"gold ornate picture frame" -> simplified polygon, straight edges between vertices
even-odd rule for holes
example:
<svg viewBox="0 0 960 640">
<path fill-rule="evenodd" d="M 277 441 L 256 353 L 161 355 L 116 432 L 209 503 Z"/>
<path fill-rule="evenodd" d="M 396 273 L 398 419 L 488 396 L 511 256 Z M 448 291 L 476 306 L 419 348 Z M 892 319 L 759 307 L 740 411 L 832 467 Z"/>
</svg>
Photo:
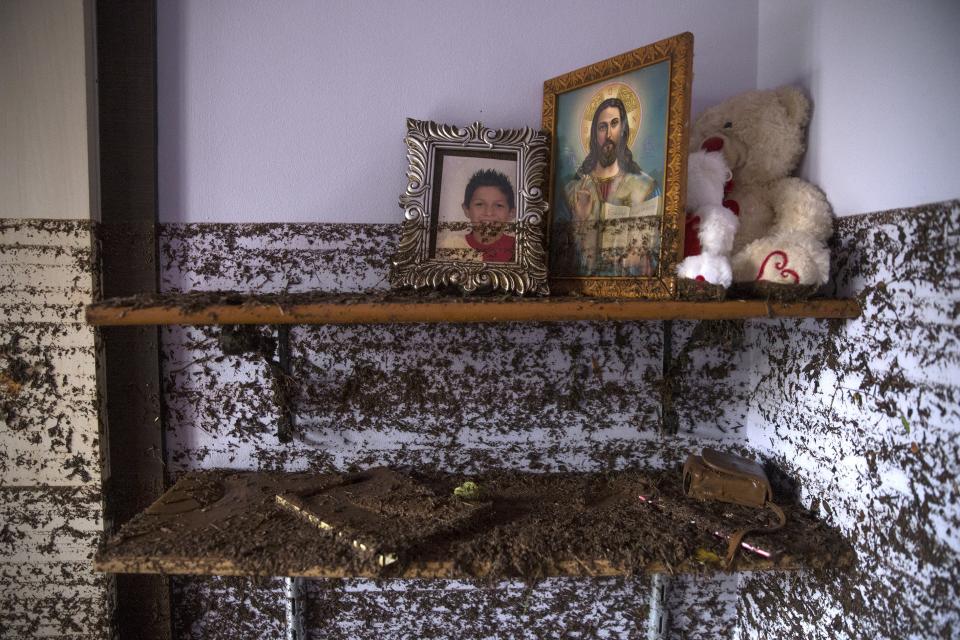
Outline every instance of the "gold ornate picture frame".
<svg viewBox="0 0 960 640">
<path fill-rule="evenodd" d="M 549 135 L 532 129 L 492 130 L 477 122 L 464 128 L 427 121 L 407 119 L 408 186 L 398 202 L 405 212 L 399 248 L 391 264 L 390 285 L 395 288 L 457 288 L 466 293 L 499 291 L 521 294 L 548 294 L 545 242 L 547 204 L 545 196 Z"/>
<path fill-rule="evenodd" d="M 548 192 L 551 213 L 549 224 L 549 284 L 552 292 L 593 296 L 665 299 L 677 297 L 676 265 L 682 260 L 688 128 L 692 74 L 693 34 L 686 32 L 545 81 L 541 125 L 552 137 Z"/>
</svg>

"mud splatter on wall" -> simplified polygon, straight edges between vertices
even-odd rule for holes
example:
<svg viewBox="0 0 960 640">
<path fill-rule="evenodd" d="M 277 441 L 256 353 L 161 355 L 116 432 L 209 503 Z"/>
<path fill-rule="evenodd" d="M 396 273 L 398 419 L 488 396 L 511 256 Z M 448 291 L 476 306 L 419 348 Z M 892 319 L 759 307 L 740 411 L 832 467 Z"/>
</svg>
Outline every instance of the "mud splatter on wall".
<svg viewBox="0 0 960 640">
<path fill-rule="evenodd" d="M 950 637 L 958 633 L 958 429 L 960 205 L 952 203 L 845 219 L 838 224 L 836 294 L 861 296 L 865 316 L 853 322 L 753 321 L 742 323 L 674 323 L 679 436 L 659 437 L 662 333 L 659 323 L 524 324 L 482 327 L 427 326 L 297 327 L 292 332 L 296 439 L 284 445 L 275 436 L 280 415 L 271 395 L 269 366 L 255 357 L 222 355 L 219 328 L 173 327 L 163 330 L 170 476 L 195 468 L 323 469 L 385 463 L 467 470 L 499 465 L 540 470 L 676 465 L 687 451 L 709 442 L 751 451 L 778 469 L 778 492 L 794 495 L 850 534 L 860 563 L 853 573 L 692 577 L 674 583 L 668 603 L 674 633 L 683 637 Z M 82 306 L 92 295 L 90 227 L 83 223 L 3 221 L 2 336 L 3 421 L 0 436 L 0 630 L 5 634 L 105 637 L 109 581 L 89 568 L 102 525 L 93 332 L 80 323 Z M 645 625 L 650 583 L 644 579 L 602 581 L 573 579 L 526 585 L 503 583 L 333 581 L 307 583 L 307 630 L 316 637 L 375 637 L 388 627 L 411 636 L 503 629 L 531 633 L 533 618 L 584 636 L 637 637 Z M 383 288 L 396 230 L 390 226 L 316 225 L 190 225 L 164 229 L 164 287 L 168 289 L 347 290 Z M 177 637 L 235 637 L 255 628 L 267 637 L 284 637 L 282 581 L 186 578 L 175 582 Z"/>
<path fill-rule="evenodd" d="M 960 351 L 960 201 L 841 220 L 837 246 L 838 295 L 859 295 L 865 304 L 862 319 L 826 325 L 805 322 L 782 326 L 767 321 L 751 327 L 752 377 L 758 384 L 751 397 L 748 438 L 795 478 L 803 501 L 816 507 L 849 535 L 859 553 L 857 570 L 844 575 L 753 576 L 743 581 L 740 620 L 744 637 L 871 638 L 947 638 L 960 636 Z"/>
<path fill-rule="evenodd" d="M 647 615 L 646 579 L 598 579 L 590 581 L 567 579 L 549 579 L 534 586 L 512 581 L 491 586 L 448 580 L 413 581 L 409 580 L 378 584 L 367 580 L 310 582 L 309 607 L 304 620 L 308 638 L 346 640 L 357 638 L 501 638 L 531 639 L 549 637 L 635 637 L 645 624 Z"/>
<path fill-rule="evenodd" d="M 601 469 L 641 463 L 657 466 L 678 461 L 694 432 L 666 442 L 658 436 L 662 335 L 659 323 L 592 323 L 486 325 L 395 325 L 344 327 L 294 327 L 291 332 L 297 435 L 293 444 L 280 446 L 276 438 L 278 414 L 274 398 L 263 390 L 269 388 L 269 366 L 249 356 L 224 356 L 218 346 L 221 328 L 164 328 L 168 445 L 172 473 L 212 466 L 282 469 L 346 467 L 381 463 L 438 466 L 453 470 L 469 470 L 494 465 L 538 469 Z M 166 259 L 163 280 L 166 290 L 227 289 L 273 291 L 385 289 L 389 254 L 396 245 L 396 227 L 380 225 L 166 225 L 161 250 Z M 261 329 L 265 338 L 273 335 L 270 327 Z"/>
<path fill-rule="evenodd" d="M 348 327 L 294 327 L 291 332 L 296 436 L 290 445 L 277 440 L 278 410 L 270 389 L 268 365 L 249 356 L 224 356 L 218 345 L 220 328 L 169 327 L 163 330 L 169 468 L 174 476 L 195 468 L 324 469 L 385 464 L 467 471 L 503 466 L 539 470 L 622 468 L 626 466 L 677 464 L 697 432 L 664 441 L 659 435 L 659 380 L 661 376 L 662 329 L 659 323 L 596 323 L 518 324 L 482 326 L 396 325 Z M 389 254 L 395 248 L 397 228 L 384 225 L 166 225 L 162 233 L 163 283 L 167 290 L 228 289 L 273 291 L 386 289 Z M 448 596 L 466 610 L 500 612 L 475 624 L 478 635 L 495 620 L 516 630 L 528 628 L 531 614 L 589 638 L 602 627 L 617 637 L 639 633 L 645 626 L 649 579 L 639 578 L 610 587 L 588 579 L 553 582 L 524 590 L 521 603 L 514 584 L 451 590 Z M 411 615 L 446 593 L 446 587 L 405 581 L 392 585 L 363 581 L 334 581 L 308 590 L 309 611 L 324 610 L 323 634 L 334 637 L 377 637 L 376 630 L 392 624 L 399 637 L 427 633 L 437 637 L 451 634 L 452 612 L 438 613 L 433 623 Z M 186 609 L 201 592 L 190 579 L 175 586 Z M 221 609 L 204 617 L 215 634 L 217 615 L 234 616 Z M 574 594 L 582 593 L 594 613 L 586 614 Z M 387 609 L 371 604 L 384 599 L 392 604 Z M 263 337 L 273 337 L 272 328 L 262 328 Z M 244 583 L 245 595 L 259 587 Z M 269 601 L 271 589 L 258 596 Z M 688 616 L 696 627 L 698 614 Z"/>
<path fill-rule="evenodd" d="M 859 296 L 864 307 L 861 319 L 833 322 L 763 320 L 729 328 L 724 338 L 697 341 L 681 377 L 685 394 L 678 407 L 687 429 L 705 421 L 727 427 L 741 426 L 745 443 L 779 471 L 780 489 L 815 509 L 849 535 L 859 556 L 857 570 L 841 575 L 754 575 L 742 577 L 738 601 L 739 637 L 865 638 L 954 637 L 960 632 L 960 488 L 960 325 L 960 206 L 956 202 L 840 219 L 835 242 L 835 296 Z M 699 329 L 688 322 L 680 331 L 688 336 Z"/>
<path fill-rule="evenodd" d="M 0 221 L 0 462 L 0 637 L 41 637 L 108 638 L 107 605 L 110 580 L 92 569 L 92 558 L 103 529 L 95 338 L 93 329 L 82 323 L 83 306 L 93 300 L 94 282 L 90 222 L 8 219 Z"/>
<path fill-rule="evenodd" d="M 957 205 L 932 207 L 841 220 L 837 244 L 837 295 L 862 295 L 865 317 L 855 322 L 753 321 L 742 323 L 674 323 L 680 434 L 667 440 L 658 437 L 662 334 L 658 323 L 582 323 L 475 327 L 431 326 L 299 327 L 292 331 L 297 437 L 291 446 L 276 440 L 277 408 L 264 390 L 269 386 L 267 367 L 240 356 L 223 356 L 216 345 L 220 329 L 171 328 L 164 331 L 171 473 L 206 467 L 301 469 L 393 464 L 437 466 L 460 471 L 502 465 L 540 470 L 673 465 L 706 442 L 748 450 L 772 463 L 780 492 L 793 493 L 851 533 L 862 561 L 857 574 L 703 578 L 676 584 L 670 603 L 674 631 L 689 637 L 863 637 L 898 637 L 899 629 L 914 629 L 917 635 L 953 632 L 958 611 L 944 607 L 957 599 L 956 403 L 957 332 Z M 383 288 L 395 231 L 391 226 L 313 225 L 194 225 L 165 227 L 166 289 L 351 290 Z M 411 608 L 420 611 L 442 587 L 354 582 L 313 585 L 310 606 L 325 612 L 315 623 L 329 635 L 373 633 L 387 619 L 399 623 Z M 544 584 L 529 592 L 530 606 L 549 608 L 565 600 Z M 506 584 L 468 596 L 492 608 L 510 593 Z M 635 582 L 631 599 L 646 603 L 647 583 Z M 185 604 L 200 596 L 187 580 L 181 588 Z M 611 619 L 628 615 L 601 596 Z M 636 615 L 620 635 L 640 634 Z M 594 581 L 573 581 L 581 591 L 599 590 Z M 384 599 L 401 604 L 393 611 L 371 604 Z"/>
<path fill-rule="evenodd" d="M 172 612 L 173 637 L 188 640 L 206 640 L 210 638 L 285 638 L 286 624 L 284 609 L 284 586 L 282 578 L 253 579 L 215 576 L 211 577 L 186 577 L 177 580 L 174 586 L 178 604 Z"/>
</svg>

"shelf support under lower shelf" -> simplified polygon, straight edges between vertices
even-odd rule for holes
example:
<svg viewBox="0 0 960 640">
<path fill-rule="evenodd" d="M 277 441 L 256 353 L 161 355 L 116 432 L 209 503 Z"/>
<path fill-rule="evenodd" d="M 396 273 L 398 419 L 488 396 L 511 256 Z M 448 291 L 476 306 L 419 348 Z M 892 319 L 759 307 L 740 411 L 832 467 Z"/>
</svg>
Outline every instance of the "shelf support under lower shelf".
<svg viewBox="0 0 960 640">
<path fill-rule="evenodd" d="M 665 573 L 656 573 L 652 575 L 651 586 L 651 592 L 649 602 L 649 612 L 647 634 L 647 640 L 666 640 L 669 636 L 669 610 L 667 604 L 667 600 L 672 577 Z"/>
<path fill-rule="evenodd" d="M 305 632 L 304 617 L 305 593 L 304 579 L 288 577 L 284 581 L 285 598 L 286 640 L 305 640 L 307 636 Z"/>
</svg>

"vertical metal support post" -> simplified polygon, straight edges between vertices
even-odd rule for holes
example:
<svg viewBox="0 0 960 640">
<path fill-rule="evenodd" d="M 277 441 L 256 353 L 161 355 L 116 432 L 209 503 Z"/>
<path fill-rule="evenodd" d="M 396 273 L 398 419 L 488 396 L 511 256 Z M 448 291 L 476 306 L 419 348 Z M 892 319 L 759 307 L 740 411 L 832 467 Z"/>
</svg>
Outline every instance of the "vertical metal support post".
<svg viewBox="0 0 960 640">
<path fill-rule="evenodd" d="M 282 442 L 292 441 L 295 425 L 295 411 L 290 401 L 287 385 L 292 369 L 290 347 L 290 334 L 289 325 L 277 325 L 277 354 L 279 367 L 277 385 L 277 392 L 280 396 L 278 439 Z M 304 586 L 302 578 L 284 578 L 285 594 L 286 640 L 302 640 L 306 638 L 304 626 Z"/>
<path fill-rule="evenodd" d="M 278 357 L 279 369 L 276 380 L 278 399 L 280 403 L 279 412 L 279 421 L 277 435 L 280 442 L 288 442 L 292 441 L 296 426 L 296 412 L 291 400 L 288 385 L 292 370 L 290 342 L 290 325 L 277 325 Z"/>
<path fill-rule="evenodd" d="M 672 350 L 672 321 L 667 320 L 663 322 L 663 340 L 661 398 L 660 435 L 674 435 L 678 432 L 679 424 L 679 418 L 675 408 L 674 399 L 678 386 L 673 367 Z"/>
<path fill-rule="evenodd" d="M 99 183 L 101 294 L 106 298 L 158 292 L 159 285 L 159 262 L 157 244 L 157 110 L 156 105 L 157 9 L 155 0 L 89 0 L 82 3 L 95 23 L 97 99 L 95 105 L 97 116 L 96 142 Z M 107 533 L 112 533 L 161 495 L 165 487 L 165 453 L 158 327 L 106 327 L 99 332 L 102 354 L 98 385 L 102 401 L 104 511 Z M 169 578 L 157 575 L 117 575 L 112 625 L 114 637 L 150 640 L 168 640 L 171 636 L 171 596 Z"/>
<path fill-rule="evenodd" d="M 669 587 L 672 579 L 668 574 L 660 573 L 655 573 L 652 578 L 651 585 L 651 593 L 649 603 L 649 613 L 647 635 L 647 640 L 666 640 L 669 636 L 669 612 L 667 604 L 667 600 L 669 593 Z"/>
<path fill-rule="evenodd" d="M 304 614 L 305 590 L 303 578 L 284 578 L 285 593 L 286 640 L 305 640 Z"/>
</svg>

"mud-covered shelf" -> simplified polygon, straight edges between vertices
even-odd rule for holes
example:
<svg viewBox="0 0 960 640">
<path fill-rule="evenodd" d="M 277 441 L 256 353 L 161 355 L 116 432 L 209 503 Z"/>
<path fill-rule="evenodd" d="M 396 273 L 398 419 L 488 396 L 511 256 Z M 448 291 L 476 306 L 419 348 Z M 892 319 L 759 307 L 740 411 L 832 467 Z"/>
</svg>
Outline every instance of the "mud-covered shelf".
<svg viewBox="0 0 960 640">
<path fill-rule="evenodd" d="M 471 477 L 482 493 L 470 502 L 452 494 L 468 478 L 449 474 L 411 476 L 381 469 L 345 474 L 202 471 L 187 474 L 148 509 L 134 518 L 101 548 L 94 564 L 98 570 L 115 573 L 330 577 L 417 577 L 422 578 L 538 576 L 595 576 L 723 570 L 721 559 L 727 550 L 726 536 L 739 527 L 770 525 L 775 517 L 768 511 L 717 503 L 703 503 L 684 498 L 677 472 L 541 473 L 498 471 Z M 748 534 L 732 569 L 740 571 L 843 567 L 853 563 L 853 553 L 841 535 L 804 509 L 787 504 L 787 525 L 776 533 Z M 344 522 L 344 499 L 369 511 L 366 533 Z M 317 517 L 316 500 L 326 492 L 337 494 L 322 504 Z M 377 485 L 365 493 L 353 488 L 370 481 Z M 306 514 L 290 507 L 290 502 L 314 509 Z M 334 520 L 324 523 L 324 507 Z"/>
<path fill-rule="evenodd" d="M 384 293 L 350 294 L 307 293 L 293 294 L 255 294 L 194 292 L 110 299 L 87 307 L 86 317 L 88 324 L 106 326 L 152 325 L 291 324 L 451 323 L 550 322 L 562 321 L 723 320 L 755 318 L 799 318 L 850 319 L 860 315 L 860 307 L 855 299 L 815 299 L 797 302 L 780 302 L 760 300 L 731 300 L 707 302 L 681 301 L 660 301 L 574 297 L 524 298 L 512 297 L 473 297 Z"/>
</svg>

